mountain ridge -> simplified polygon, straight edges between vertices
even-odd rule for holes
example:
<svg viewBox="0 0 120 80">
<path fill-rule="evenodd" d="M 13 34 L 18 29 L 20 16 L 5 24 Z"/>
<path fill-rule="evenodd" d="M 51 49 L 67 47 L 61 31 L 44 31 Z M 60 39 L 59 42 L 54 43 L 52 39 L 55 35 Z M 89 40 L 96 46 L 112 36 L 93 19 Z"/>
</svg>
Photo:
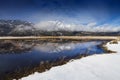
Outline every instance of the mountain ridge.
<svg viewBox="0 0 120 80">
<path fill-rule="evenodd" d="M 37 25 L 36 27 L 36 24 L 30 22 L 18 20 L 0 20 L 0 36 L 90 36 L 88 35 L 93 36 L 95 35 L 96 37 L 97 35 L 100 36 L 107 36 L 105 35 L 110 36 L 120 36 L 120 31 L 112 32 L 101 32 L 97 31 L 99 32 L 84 31 L 75 31 L 70 29 L 70 24 L 69 26 L 68 24 L 66 29 L 66 25 L 65 25 L 62 23 L 58 21 L 54 22 L 51 21 L 51 22 L 45 25 L 43 23 L 43 26 L 42 26 Z M 44 30 L 43 27 L 45 26 L 50 27 L 52 26 L 51 30 Z M 57 27 L 58 26 L 60 27 Z M 57 29 L 54 29 L 55 28 Z M 52 30 L 53 29 L 55 30 Z"/>
</svg>

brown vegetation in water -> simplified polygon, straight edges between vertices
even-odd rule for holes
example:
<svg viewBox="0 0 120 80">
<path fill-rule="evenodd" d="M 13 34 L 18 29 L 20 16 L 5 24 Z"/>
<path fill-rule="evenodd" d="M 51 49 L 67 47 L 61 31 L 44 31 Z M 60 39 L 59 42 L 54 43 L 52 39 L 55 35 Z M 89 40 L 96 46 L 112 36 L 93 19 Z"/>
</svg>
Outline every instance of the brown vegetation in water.
<svg viewBox="0 0 120 80">
<path fill-rule="evenodd" d="M 11 80 L 16 79 L 17 80 L 21 78 L 29 75 L 34 73 L 35 72 L 43 72 L 50 69 L 55 66 L 56 66 L 60 65 L 58 66 L 65 64 L 69 61 L 71 60 L 68 58 L 63 57 L 63 58 L 53 61 L 55 62 L 47 61 L 41 61 L 40 64 L 36 65 L 35 67 L 29 66 L 22 69 L 20 68 L 15 70 L 14 72 L 8 73 L 4 76 L 1 77 L 3 78 L 0 78 L 2 80 Z M 82 54 L 80 55 L 73 56 L 75 57 L 75 59 L 81 58 L 89 55 L 86 54 Z"/>
</svg>

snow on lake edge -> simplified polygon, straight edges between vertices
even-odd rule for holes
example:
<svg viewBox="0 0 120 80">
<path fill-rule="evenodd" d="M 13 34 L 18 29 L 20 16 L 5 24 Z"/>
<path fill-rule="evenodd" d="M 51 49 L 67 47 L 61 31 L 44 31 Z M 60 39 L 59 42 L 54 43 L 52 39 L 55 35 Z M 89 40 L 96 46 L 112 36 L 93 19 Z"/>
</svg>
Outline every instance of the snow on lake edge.
<svg viewBox="0 0 120 80">
<path fill-rule="evenodd" d="M 120 53 L 120 42 L 117 43 L 119 44 L 113 44 L 107 43 L 106 45 L 110 50 L 118 52 L 115 54 L 111 54 L 95 55 L 91 56 L 76 60 L 75 60 L 64 65 L 51 68 L 50 70 L 42 73 L 39 73 L 37 72 L 33 74 L 28 76 L 21 79 L 19 80 L 116 80 L 120 79 L 120 63 L 119 65 L 120 59 L 120 55 L 117 53 Z"/>
<path fill-rule="evenodd" d="M 106 44 L 106 46 L 109 50 L 116 51 L 118 53 L 120 53 L 120 42 L 119 40 L 118 44 L 111 44 L 110 42 Z"/>
</svg>

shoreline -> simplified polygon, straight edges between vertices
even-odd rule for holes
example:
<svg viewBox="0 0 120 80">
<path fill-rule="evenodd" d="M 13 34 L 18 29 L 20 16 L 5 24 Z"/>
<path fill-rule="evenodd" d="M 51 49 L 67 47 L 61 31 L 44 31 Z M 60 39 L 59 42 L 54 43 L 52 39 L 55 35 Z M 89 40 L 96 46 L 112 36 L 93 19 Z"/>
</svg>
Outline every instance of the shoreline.
<svg viewBox="0 0 120 80">
<path fill-rule="evenodd" d="M 119 44 L 110 44 L 110 43 L 109 41 L 106 45 L 106 46 L 108 49 L 109 50 L 116 51 L 116 54 L 111 54 L 95 55 L 91 56 L 80 59 L 74 60 L 73 61 L 61 66 L 58 66 L 54 67 L 48 71 L 41 73 L 35 72 L 35 73 L 30 75 L 26 77 L 24 77 L 18 80 L 34 80 L 32 79 L 39 80 L 39 79 L 46 80 L 52 79 L 59 80 L 65 80 L 63 79 L 72 80 L 74 77 L 74 80 L 80 80 L 78 79 L 87 80 L 101 80 L 99 79 L 107 80 L 105 79 L 110 80 L 116 80 L 120 78 L 119 74 L 120 70 L 120 64 L 118 64 L 120 59 L 120 54 L 119 56 L 120 49 L 119 51 L 120 46 L 120 42 L 117 43 Z M 68 72 L 69 70 L 69 74 L 67 74 Z M 117 50 L 114 50 L 115 49 Z"/>
</svg>

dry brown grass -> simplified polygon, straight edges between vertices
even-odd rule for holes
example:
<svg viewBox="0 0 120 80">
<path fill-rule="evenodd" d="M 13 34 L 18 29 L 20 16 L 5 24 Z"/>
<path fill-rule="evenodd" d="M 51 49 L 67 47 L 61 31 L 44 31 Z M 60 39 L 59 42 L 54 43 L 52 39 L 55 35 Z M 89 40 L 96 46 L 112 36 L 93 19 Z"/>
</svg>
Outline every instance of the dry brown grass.
<svg viewBox="0 0 120 80">
<path fill-rule="evenodd" d="M 8 36 L 6 37 L 0 37 L 0 40 L 26 40 L 24 39 L 32 40 L 37 39 L 42 40 L 51 39 L 55 40 L 53 39 L 63 40 L 61 39 L 70 40 L 119 40 L 120 38 L 120 36 L 31 36 L 17 37 Z"/>
</svg>

